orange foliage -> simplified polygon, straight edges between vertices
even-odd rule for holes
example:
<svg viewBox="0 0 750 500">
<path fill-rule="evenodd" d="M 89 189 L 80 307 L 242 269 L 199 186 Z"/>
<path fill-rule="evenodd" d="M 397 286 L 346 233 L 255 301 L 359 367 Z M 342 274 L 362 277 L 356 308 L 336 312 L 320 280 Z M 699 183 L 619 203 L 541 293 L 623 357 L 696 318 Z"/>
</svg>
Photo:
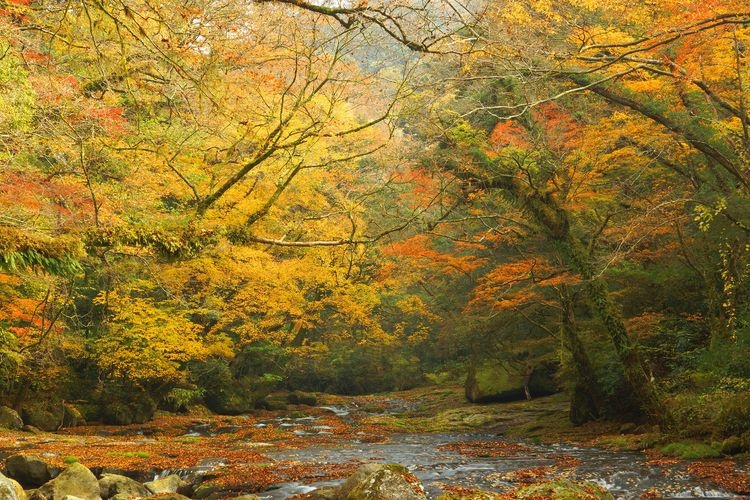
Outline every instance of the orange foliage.
<svg viewBox="0 0 750 500">
<path fill-rule="evenodd" d="M 434 249 L 431 238 L 426 235 L 417 235 L 401 242 L 393 243 L 383 249 L 383 254 L 404 258 L 414 262 L 426 269 L 431 269 L 438 273 L 450 275 L 459 273 L 468 274 L 484 265 L 486 259 L 471 255 L 458 255 L 440 252 Z"/>
<path fill-rule="evenodd" d="M 108 107 L 101 107 L 91 108 L 85 111 L 81 118 L 86 118 L 91 119 L 98 123 L 102 128 L 111 133 L 120 133 L 124 132 L 127 121 L 124 115 L 124 108 L 117 106 L 112 106 Z"/>
<path fill-rule="evenodd" d="M 558 150 L 565 150 L 570 149 L 578 145 L 580 134 L 579 126 L 575 121 L 572 115 L 565 110 L 559 103 L 552 102 L 543 104 L 534 109 L 533 113 L 535 120 L 544 131 L 544 139 L 548 147 Z"/>
<path fill-rule="evenodd" d="M 520 148 L 525 148 L 530 146 L 530 142 L 528 136 L 528 132 L 515 121 L 508 120 L 499 122 L 490 134 L 489 141 L 494 148 L 498 148 L 510 146 Z"/>
<path fill-rule="evenodd" d="M 578 282 L 579 278 L 568 273 L 558 273 L 555 267 L 542 260 L 530 258 L 500 264 L 482 277 L 475 288 L 471 299 L 467 307 L 468 310 L 487 307 L 494 311 L 512 309 L 533 302 L 543 301 L 544 296 L 539 286 L 556 286 L 564 283 L 571 284 Z"/>
<path fill-rule="evenodd" d="M 43 304 L 38 300 L 20 297 L 12 297 L 3 300 L 3 306 L 0 310 L 0 324 L 4 323 L 8 325 L 7 329 L 15 334 L 22 341 L 42 328 L 43 322 L 40 309 Z"/>
<path fill-rule="evenodd" d="M 645 338 L 650 337 L 656 334 L 656 329 L 661 321 L 666 317 L 663 314 L 655 312 L 647 311 L 637 316 L 628 319 L 627 322 L 628 329 L 641 338 Z"/>
</svg>

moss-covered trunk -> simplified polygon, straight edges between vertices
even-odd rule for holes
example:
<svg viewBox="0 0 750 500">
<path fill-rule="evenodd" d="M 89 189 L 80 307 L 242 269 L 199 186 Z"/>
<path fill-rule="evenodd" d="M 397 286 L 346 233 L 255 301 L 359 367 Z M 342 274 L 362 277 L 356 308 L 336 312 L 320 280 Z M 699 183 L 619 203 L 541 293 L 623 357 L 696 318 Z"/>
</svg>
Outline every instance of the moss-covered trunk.
<svg viewBox="0 0 750 500">
<path fill-rule="evenodd" d="M 561 319 L 561 338 L 562 348 L 570 354 L 576 378 L 573 388 L 569 414 L 571 422 L 578 425 L 597 418 L 601 416 L 604 405 L 604 398 L 592 364 L 584 345 L 579 336 L 575 323 L 573 308 L 573 302 L 568 287 L 564 285 L 560 289 Z"/>
<path fill-rule="evenodd" d="M 624 323 L 611 299 L 604 279 L 595 272 L 595 268 L 588 253 L 584 249 L 581 244 L 568 234 L 564 243 L 567 259 L 583 280 L 583 285 L 593 309 L 597 316 L 604 326 L 610 338 L 618 358 L 622 365 L 624 375 L 627 388 L 649 420 L 664 420 L 668 418 L 666 410 L 657 393 L 656 389 L 644 369 L 638 347 L 629 337 Z"/>
</svg>

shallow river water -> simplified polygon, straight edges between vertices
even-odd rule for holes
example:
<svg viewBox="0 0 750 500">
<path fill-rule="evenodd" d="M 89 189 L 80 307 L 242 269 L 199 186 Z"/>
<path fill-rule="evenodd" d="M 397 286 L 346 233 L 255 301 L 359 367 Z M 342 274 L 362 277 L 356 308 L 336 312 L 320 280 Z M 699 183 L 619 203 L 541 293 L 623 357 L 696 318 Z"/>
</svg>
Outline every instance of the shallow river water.
<svg viewBox="0 0 750 500">
<path fill-rule="evenodd" d="M 517 454 L 500 457 L 463 455 L 441 445 L 459 442 L 487 442 L 504 440 L 492 434 L 392 434 L 385 443 L 372 443 L 354 442 L 329 446 L 312 445 L 303 449 L 266 451 L 266 455 L 277 460 L 340 463 L 352 461 L 398 463 L 408 467 L 422 482 L 429 497 L 436 498 L 442 491 L 441 485 L 460 486 L 500 492 L 516 486 L 509 481 L 508 474 L 517 470 L 554 465 L 560 457 L 574 458 L 577 465 L 568 469 L 571 479 L 592 481 L 606 488 L 618 499 L 636 499 L 648 491 L 656 491 L 664 498 L 740 498 L 730 493 L 699 482 L 678 465 L 650 465 L 645 454 L 637 452 L 621 452 L 563 444 L 545 444 L 521 443 L 529 448 Z M 309 492 L 316 488 L 341 484 L 340 480 L 310 484 L 286 483 L 260 494 L 261 498 L 280 499 L 296 494 Z M 331 407 L 340 416 L 346 417 L 347 409 Z M 285 420 L 282 424 L 294 426 L 294 420 Z M 323 427 L 317 432 L 327 432 Z"/>
<path fill-rule="evenodd" d="M 665 498 L 738 498 L 728 493 L 699 483 L 682 471 L 647 465 L 647 457 L 640 453 L 615 452 L 593 448 L 564 445 L 529 445 L 533 453 L 516 456 L 495 458 L 483 457 L 467 457 L 455 452 L 438 449 L 438 446 L 457 441 L 479 440 L 490 441 L 498 438 L 492 435 L 470 434 L 394 434 L 387 443 L 353 443 L 349 446 L 332 448 L 320 447 L 265 453 L 270 457 L 281 460 L 336 462 L 357 461 L 397 463 L 407 466 L 423 483 L 429 497 L 436 498 L 441 492 L 441 483 L 501 492 L 514 486 L 504 479 L 505 475 L 515 470 L 555 464 L 555 460 L 547 456 L 558 454 L 569 455 L 582 460 L 571 477 L 595 482 L 605 487 L 618 498 L 627 499 L 638 498 L 648 490 L 656 490 Z M 308 492 L 318 487 L 338 484 L 342 481 L 330 481 L 309 485 L 288 483 L 261 494 L 261 498 L 280 499 L 294 494 Z"/>
</svg>

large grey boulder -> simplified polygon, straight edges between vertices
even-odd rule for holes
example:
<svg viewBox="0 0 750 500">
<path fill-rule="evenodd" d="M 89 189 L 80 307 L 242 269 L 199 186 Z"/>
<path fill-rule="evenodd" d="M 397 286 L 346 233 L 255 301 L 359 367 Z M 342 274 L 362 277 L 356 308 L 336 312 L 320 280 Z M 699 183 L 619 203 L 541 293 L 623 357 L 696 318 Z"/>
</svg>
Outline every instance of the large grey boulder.
<svg viewBox="0 0 750 500">
<path fill-rule="evenodd" d="M 5 500 L 26 500 L 27 496 L 20 484 L 16 481 L 7 477 L 0 473 L 0 499 Z"/>
<path fill-rule="evenodd" d="M 156 480 L 144 483 L 143 486 L 149 490 L 151 494 L 172 493 L 183 493 L 191 486 L 187 482 L 183 480 L 177 475 L 173 474 Z"/>
<path fill-rule="evenodd" d="M 74 463 L 66 468 L 54 479 L 46 483 L 35 491 L 31 496 L 31 500 L 63 500 L 64 497 L 71 496 L 78 497 L 83 500 L 101 500 L 99 483 L 93 473 L 83 465 L 78 463 Z"/>
<path fill-rule="evenodd" d="M 20 430 L 23 426 L 23 422 L 17 412 L 11 408 L 4 406 L 0 406 L 0 428 L 15 430 Z"/>
<path fill-rule="evenodd" d="M 359 467 L 355 473 L 346 480 L 336 493 L 335 498 L 345 500 L 426 500 L 426 496 L 420 482 L 403 466 L 396 464 L 366 464 Z"/>
<path fill-rule="evenodd" d="M 118 496 L 118 498 L 134 498 L 148 496 L 152 493 L 142 484 L 128 477 L 121 475 L 104 473 L 98 481 L 99 487 L 99 492 L 102 498 L 106 499 Z"/>
<path fill-rule="evenodd" d="M 41 486 L 50 480 L 52 477 L 48 464 L 36 456 L 30 455 L 19 455 L 10 456 L 5 463 L 6 472 L 8 476 L 17 481 L 27 488 L 35 488 Z"/>
</svg>

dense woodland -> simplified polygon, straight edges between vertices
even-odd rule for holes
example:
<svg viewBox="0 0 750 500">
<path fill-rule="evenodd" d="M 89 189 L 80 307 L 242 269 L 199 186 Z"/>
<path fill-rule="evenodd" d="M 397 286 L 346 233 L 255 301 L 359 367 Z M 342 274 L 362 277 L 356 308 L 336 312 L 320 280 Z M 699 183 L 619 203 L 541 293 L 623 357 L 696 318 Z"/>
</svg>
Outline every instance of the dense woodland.
<svg viewBox="0 0 750 500">
<path fill-rule="evenodd" d="M 471 400 L 515 399 L 563 391 L 571 396 L 570 418 L 577 424 L 598 418 L 650 422 L 694 436 L 737 437 L 750 430 L 750 19 L 746 2 L 737 0 L 662 0 L 651 2 L 572 0 L 402 0 L 331 3 L 300 0 L 4 0 L 0 13 L 0 401 L 22 411 L 58 413 L 62 401 L 76 401 L 87 420 L 124 424 L 148 420 L 157 408 L 176 412 L 200 403 L 219 413 L 236 414 L 269 404 L 265 396 L 278 389 L 360 394 L 460 381 Z"/>
</svg>

